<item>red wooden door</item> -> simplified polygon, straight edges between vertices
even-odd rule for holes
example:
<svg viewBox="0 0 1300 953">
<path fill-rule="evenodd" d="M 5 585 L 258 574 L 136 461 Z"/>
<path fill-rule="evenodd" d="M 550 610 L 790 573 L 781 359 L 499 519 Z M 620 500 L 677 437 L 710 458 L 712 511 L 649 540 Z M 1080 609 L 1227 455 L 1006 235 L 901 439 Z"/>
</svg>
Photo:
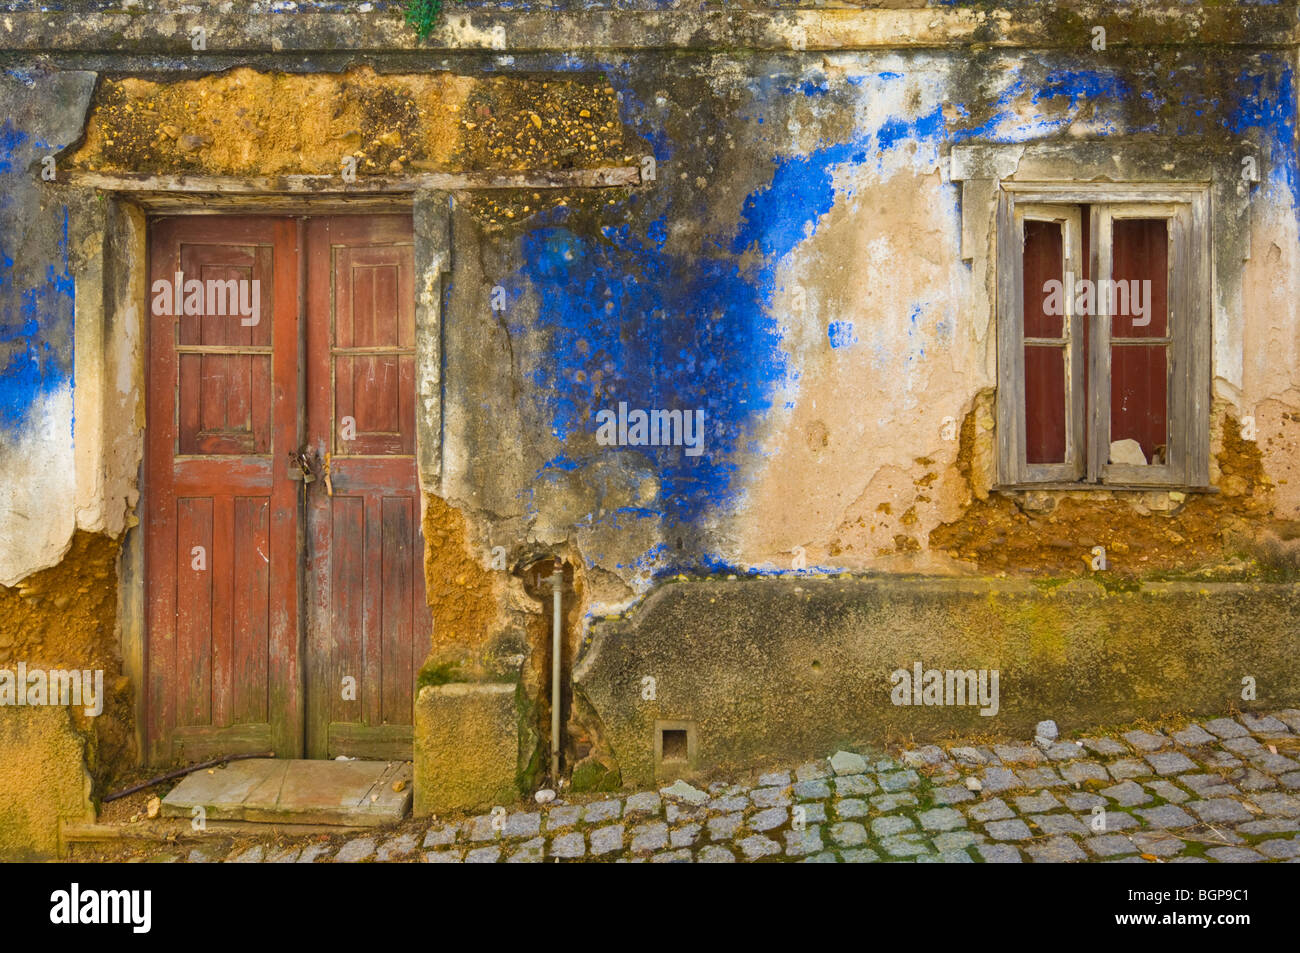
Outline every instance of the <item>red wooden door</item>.
<svg viewBox="0 0 1300 953">
<path fill-rule="evenodd" d="M 299 561 L 297 485 L 286 477 L 285 454 L 297 444 L 299 423 L 297 276 L 299 269 L 295 222 L 266 219 L 191 217 L 158 221 L 152 232 L 147 416 L 146 533 L 148 648 L 148 737 L 150 761 L 192 761 L 216 754 L 273 750 L 283 757 L 300 753 L 302 727 L 298 595 Z M 229 301 L 244 290 L 251 305 L 253 281 L 258 289 L 256 314 L 243 315 Z"/>
<path fill-rule="evenodd" d="M 308 224 L 307 440 L 314 456 L 328 464 L 328 477 L 313 483 L 308 506 L 309 574 L 310 578 L 307 748 L 309 756 L 410 757 L 414 678 L 427 648 L 432 623 L 425 595 L 419 489 L 415 458 L 415 340 L 413 239 L 411 219 L 398 216 L 317 219 Z"/>
<path fill-rule="evenodd" d="M 146 502 L 148 742 L 151 761 L 188 761 L 219 754 L 273 750 L 281 757 L 410 757 L 414 676 L 432 628 L 424 588 L 420 504 L 414 454 L 414 287 L 411 224 L 399 215 L 303 220 L 189 215 L 157 221 L 152 232 Z M 222 302 L 221 292 L 250 293 L 240 282 L 259 283 L 255 316 Z M 308 483 L 293 460 L 303 448 L 318 477 Z M 170 295 L 179 271 L 182 296 Z M 185 288 L 198 280 L 196 299 Z"/>
</svg>

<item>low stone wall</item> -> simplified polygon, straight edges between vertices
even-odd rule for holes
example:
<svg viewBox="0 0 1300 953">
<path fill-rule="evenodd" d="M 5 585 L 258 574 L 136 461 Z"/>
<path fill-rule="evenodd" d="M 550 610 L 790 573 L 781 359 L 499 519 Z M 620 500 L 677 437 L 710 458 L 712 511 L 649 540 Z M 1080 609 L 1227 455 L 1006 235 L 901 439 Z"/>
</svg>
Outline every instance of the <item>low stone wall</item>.
<svg viewBox="0 0 1300 953">
<path fill-rule="evenodd" d="M 55 707 L 5 709 L 0 721 L 0 860 L 47 860 L 58 854 L 60 822 L 88 823 L 94 821 L 94 810 L 90 799 L 92 783 L 85 765 L 85 739 L 73 728 L 67 709 Z"/>
<path fill-rule="evenodd" d="M 1028 736 L 1037 720 L 1053 717 L 1065 731 L 1075 726 L 1129 721 L 1177 712 L 1221 711 L 1243 701 L 1243 678 L 1252 678 L 1258 704 L 1285 707 L 1300 701 L 1300 585 L 1172 582 L 1109 589 L 1091 579 L 1052 584 L 990 579 L 769 579 L 669 582 L 628 617 L 598 622 L 575 674 L 577 688 L 597 714 L 626 784 L 778 762 L 852 743 L 938 739 L 951 733 Z M 919 685 L 915 705 L 894 704 L 903 681 L 890 675 L 901 668 L 911 677 L 918 662 L 924 670 L 984 671 L 997 677 L 997 714 L 981 715 L 979 705 L 928 705 Z M 680 732 L 660 742 L 661 728 Z M 673 749 L 660 762 L 656 746 Z"/>
<path fill-rule="evenodd" d="M 420 815 L 446 811 L 482 808 L 518 800 L 517 763 L 519 756 L 520 717 L 516 702 L 517 683 L 451 683 L 421 688 L 415 702 L 413 814 Z"/>
</svg>

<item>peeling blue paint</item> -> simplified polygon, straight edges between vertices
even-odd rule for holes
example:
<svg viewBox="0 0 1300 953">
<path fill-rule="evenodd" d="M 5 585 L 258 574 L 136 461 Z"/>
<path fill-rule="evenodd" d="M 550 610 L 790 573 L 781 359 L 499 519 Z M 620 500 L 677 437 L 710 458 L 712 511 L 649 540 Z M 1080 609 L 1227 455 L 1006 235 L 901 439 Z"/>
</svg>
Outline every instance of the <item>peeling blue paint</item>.
<svg viewBox="0 0 1300 953">
<path fill-rule="evenodd" d="M 63 211 L 62 231 L 57 250 L 58 264 L 47 264 L 43 283 L 27 288 L 15 277 L 13 258 L 4 250 L 0 250 L 0 342 L 3 364 L 0 368 L 0 430 L 16 436 L 27 426 L 32 406 L 54 391 L 71 383 L 72 347 L 71 349 L 74 284 L 69 268 L 68 247 L 69 215 L 66 207 Z M 66 344 L 56 344 L 59 337 L 51 332 L 67 328 Z M 12 230 L 5 229 L 5 235 L 13 234 Z"/>
<path fill-rule="evenodd" d="M 896 118 L 887 119 L 876 132 L 877 147 L 882 151 L 891 149 L 906 141 L 930 142 L 945 134 L 945 125 L 942 105 L 937 105 L 928 113 L 911 120 Z"/>
<path fill-rule="evenodd" d="M 15 127 L 11 118 L 6 118 L 4 122 L 0 127 L 0 174 L 11 174 L 13 170 L 13 163 L 16 153 L 27 141 L 27 135 Z"/>
<path fill-rule="evenodd" d="M 752 192 L 742 206 L 742 224 L 731 244 L 731 251 L 739 255 L 755 245 L 765 260 L 780 259 L 811 235 L 817 221 L 834 207 L 835 193 L 832 178 L 834 167 L 847 162 L 862 163 L 868 158 L 865 145 L 856 141 L 820 148 L 806 156 L 795 156 L 776 160 L 771 184 Z"/>
<path fill-rule="evenodd" d="M 1268 143 L 1272 161 L 1265 171 L 1269 182 L 1287 189 L 1294 207 L 1300 205 L 1300 196 L 1297 192 L 1298 177 L 1296 139 L 1297 101 L 1294 70 L 1289 58 L 1266 53 L 1261 59 L 1264 70 L 1243 70 L 1238 77 L 1239 89 L 1245 90 L 1222 123 L 1234 134 L 1241 135 L 1254 131 Z"/>
<path fill-rule="evenodd" d="M 1082 99 L 1117 101 L 1127 98 L 1130 94 L 1129 86 L 1116 76 L 1097 70 L 1061 69 L 1052 71 L 1033 95 L 1030 102 L 1037 104 L 1045 100 L 1063 97 L 1068 98 L 1070 110 L 1077 110 Z"/>
<path fill-rule="evenodd" d="M 776 276 L 783 260 L 812 234 L 841 198 L 834 182 L 839 168 L 881 163 L 892 150 L 925 146 L 936 159 L 942 145 L 977 139 L 1011 142 L 1030 141 L 1054 135 L 1085 115 L 1093 129 L 1136 132 L 1157 129 L 1158 102 L 1150 98 L 1152 122 L 1135 128 L 1120 107 L 1135 94 L 1108 69 L 1052 68 L 1031 80 L 1029 63 L 1007 76 L 993 106 L 973 122 L 969 105 L 923 100 L 912 112 L 885 117 L 872 128 L 859 127 L 847 141 L 826 143 L 806 153 L 773 156 L 771 179 L 746 194 L 734 234 L 703 238 L 708 253 L 688 259 L 665 252 L 671 222 L 690 211 L 663 207 L 647 224 L 606 228 L 597 241 L 580 239 L 558 222 L 548 223 L 524 237 L 517 282 L 532 286 L 541 306 L 540 324 L 552 336 L 547 358 L 538 361 L 532 380 L 553 395 L 542 411 L 561 440 L 594 427 L 594 411 L 623 399 L 639 407 L 709 407 L 709 464 L 691 464 L 661 448 L 641 448 L 661 476 L 663 505 L 624 517 L 697 523 L 714 503 L 734 504 L 745 490 L 732 482 L 740 464 L 763 453 L 754 435 L 758 423 L 774 409 L 777 389 L 797 383 L 799 368 L 788 366 L 780 346 L 782 316 L 775 305 Z M 752 122 L 772 120 L 783 97 L 871 96 L 905 74 L 885 71 L 849 77 L 838 87 L 819 72 L 796 80 L 755 79 Z M 1294 129 L 1290 68 L 1274 66 L 1258 79 L 1265 87 L 1280 72 L 1283 89 L 1247 90 L 1233 127 Z M 715 555 L 655 546 L 630 567 L 657 577 L 685 570 L 733 570 Z M 904 355 L 877 355 L 877 359 L 911 365 L 926 359 L 929 343 L 953 337 L 951 312 L 935 321 L 931 335 L 922 328 L 923 306 L 918 303 L 906 316 L 911 344 Z M 827 338 L 835 350 L 858 343 L 858 331 L 850 321 L 828 321 Z M 660 126 L 654 141 L 657 157 L 672 152 Z M 635 106 L 641 124 L 655 111 Z M 601 370 L 602 385 L 594 387 L 590 374 Z M 692 368 L 691 356 L 709 365 Z"/>
<path fill-rule="evenodd" d="M 849 347 L 858 342 L 853 321 L 833 320 L 828 323 L 828 336 L 831 347 L 837 349 Z"/>
<path fill-rule="evenodd" d="M 785 361 L 778 331 L 765 317 L 758 289 L 743 277 L 734 261 L 705 258 L 684 258 L 665 252 L 656 238 L 643 238 L 624 227 L 605 229 L 599 239 L 581 238 L 567 228 L 562 210 L 549 223 L 521 237 L 512 284 L 531 287 L 538 303 L 538 324 L 545 333 L 544 350 L 536 353 L 531 375 L 536 388 L 534 410 L 563 442 L 579 432 L 595 433 L 595 413 L 625 400 L 631 408 L 705 411 L 705 453 L 692 459 L 679 447 L 602 448 L 599 452 L 641 453 L 652 463 L 661 485 L 661 515 L 673 522 L 695 522 L 710 508 L 734 502 L 732 453 L 745 442 L 748 429 L 769 410 L 775 385 L 783 378 Z"/>
</svg>

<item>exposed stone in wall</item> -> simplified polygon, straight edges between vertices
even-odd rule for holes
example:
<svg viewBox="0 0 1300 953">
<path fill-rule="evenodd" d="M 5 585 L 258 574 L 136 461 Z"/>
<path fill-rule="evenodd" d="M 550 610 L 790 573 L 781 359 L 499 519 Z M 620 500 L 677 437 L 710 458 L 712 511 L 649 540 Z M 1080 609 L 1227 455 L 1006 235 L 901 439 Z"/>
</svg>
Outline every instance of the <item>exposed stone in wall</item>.
<svg viewBox="0 0 1300 953">
<path fill-rule="evenodd" d="M 516 752 L 518 733 L 517 686 L 497 683 L 427 685 L 420 690 L 414 704 L 414 786 L 412 810 L 417 815 L 512 802 L 518 799 Z"/>
<path fill-rule="evenodd" d="M 14 670 L 23 661 L 29 670 L 103 670 L 103 712 L 89 717 L 82 707 L 0 708 L 0 798 L 22 791 L 42 793 L 19 804 L 0 804 L 0 853 L 25 847 L 52 854 L 56 817 L 88 818 L 91 791 L 101 797 L 135 761 L 131 686 L 123 675 L 116 635 L 118 598 L 116 564 L 120 543 L 103 536 L 78 532 L 61 564 L 31 576 L 14 588 L 0 587 L 0 668 Z"/>
<path fill-rule="evenodd" d="M 509 536 L 485 536 L 485 519 L 468 515 L 439 497 L 427 496 L 424 523 L 426 588 L 434 619 L 431 650 L 420 677 L 421 685 L 519 679 L 517 702 L 520 734 L 520 784 L 525 790 L 540 780 L 548 755 L 551 712 L 551 639 L 552 611 L 548 584 L 529 592 L 519 570 L 536 558 L 558 556 L 567 564 L 563 611 L 562 672 L 571 672 L 584 645 L 585 621 L 591 602 L 584 583 L 584 556 L 570 542 L 543 548 L 535 543 L 513 541 L 508 547 L 495 541 Z M 589 786 L 600 787 L 618 775 L 595 712 L 574 696 L 573 685 L 566 679 L 561 688 L 564 729 L 563 763 L 570 768 L 584 761 Z"/>
<path fill-rule="evenodd" d="M 460 111 L 459 125 L 461 130 L 455 159 L 459 168 L 528 169 L 574 168 L 631 164 L 636 157 L 627 152 L 615 89 L 600 78 L 551 76 L 544 78 L 497 77 L 474 80 Z"/>
<path fill-rule="evenodd" d="M 427 599 L 434 617 L 430 657 L 426 667 L 451 666 L 440 680 L 478 680 L 487 674 L 493 638 L 502 627 L 501 598 L 505 575 L 488 569 L 491 545 L 479 539 L 472 539 L 466 518 L 460 511 L 437 496 L 426 495 L 423 528 L 425 543 L 425 574 Z"/>
<path fill-rule="evenodd" d="M 1103 491 L 994 493 L 972 503 L 958 519 L 938 526 L 929 535 L 929 546 L 984 572 L 1048 575 L 1091 574 L 1092 548 L 1100 545 L 1106 549 L 1107 576 L 1132 577 L 1158 573 L 1184 574 L 1208 571 L 1218 578 L 1251 578 L 1293 576 L 1300 567 L 1300 548 L 1282 545 L 1292 534 L 1289 522 L 1272 516 L 1272 485 L 1261 466 L 1262 454 L 1257 442 L 1242 439 L 1240 422 L 1220 406 L 1213 430 L 1217 493 Z M 968 462 L 974 456 L 975 410 L 964 420 L 959 465 L 973 484 Z M 1272 538 L 1271 549 L 1261 549 Z"/>
<path fill-rule="evenodd" d="M 486 234 L 520 233 L 520 226 L 526 226 L 530 218 L 540 213 L 560 213 L 572 219 L 592 219 L 603 207 L 617 205 L 627 200 L 631 190 L 620 188 L 595 191 L 572 191 L 553 189 L 542 192 L 529 190 L 506 190 L 472 193 L 465 198 L 467 208 Z"/>
<path fill-rule="evenodd" d="M 342 74 L 291 74 L 240 68 L 227 73 L 167 82 L 130 78 L 104 80 L 97 90 L 84 141 L 72 158 L 73 167 L 97 171 L 171 173 L 196 172 L 226 175 L 337 175 L 346 156 L 357 159 L 357 175 L 440 171 L 586 168 L 628 162 L 613 89 L 596 78 L 476 78 L 444 72 L 381 76 L 365 66 Z"/>
</svg>

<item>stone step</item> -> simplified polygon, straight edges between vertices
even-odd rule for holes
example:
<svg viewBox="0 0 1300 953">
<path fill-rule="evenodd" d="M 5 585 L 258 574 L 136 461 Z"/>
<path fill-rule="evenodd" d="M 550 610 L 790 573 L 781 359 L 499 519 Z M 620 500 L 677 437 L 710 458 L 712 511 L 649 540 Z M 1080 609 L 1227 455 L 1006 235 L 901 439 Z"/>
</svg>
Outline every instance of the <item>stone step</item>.
<svg viewBox="0 0 1300 953">
<path fill-rule="evenodd" d="M 207 821 L 242 821 L 368 827 L 393 823 L 408 815 L 411 803 L 411 766 L 410 762 L 247 759 L 190 774 L 162 800 L 162 814 L 166 817 L 193 817 L 193 808 L 202 806 Z"/>
</svg>

